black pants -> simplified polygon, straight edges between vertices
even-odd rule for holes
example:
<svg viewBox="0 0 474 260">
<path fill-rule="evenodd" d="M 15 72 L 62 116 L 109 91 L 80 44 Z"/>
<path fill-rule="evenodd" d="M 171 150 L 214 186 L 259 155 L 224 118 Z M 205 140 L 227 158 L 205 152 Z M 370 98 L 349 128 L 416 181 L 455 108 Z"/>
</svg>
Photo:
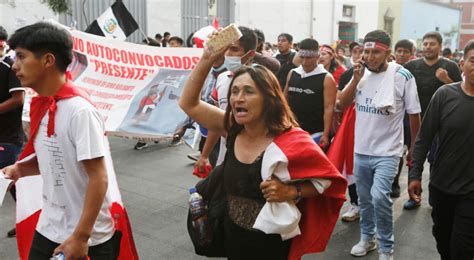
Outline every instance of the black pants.
<svg viewBox="0 0 474 260">
<path fill-rule="evenodd" d="M 359 205 L 358 204 L 358 195 L 356 189 L 356 185 L 355 183 L 348 186 L 350 200 L 351 204 Z"/>
<path fill-rule="evenodd" d="M 429 190 L 429 202 L 432 207 L 433 230 L 432 231 L 437 243 L 437 248 L 442 260 L 474 260 L 474 198 L 472 195 L 468 196 L 455 196 L 444 193 L 430 185 Z"/>
<path fill-rule="evenodd" d="M 101 244 L 94 246 L 89 247 L 88 251 L 88 255 L 90 258 L 90 260 L 113 260 L 117 259 L 120 249 L 120 245 L 121 233 L 117 231 L 112 238 L 105 242 Z M 36 231 L 33 239 L 31 248 L 29 254 L 29 260 L 48 260 L 52 257 L 54 250 L 60 245 L 48 239 Z"/>
</svg>

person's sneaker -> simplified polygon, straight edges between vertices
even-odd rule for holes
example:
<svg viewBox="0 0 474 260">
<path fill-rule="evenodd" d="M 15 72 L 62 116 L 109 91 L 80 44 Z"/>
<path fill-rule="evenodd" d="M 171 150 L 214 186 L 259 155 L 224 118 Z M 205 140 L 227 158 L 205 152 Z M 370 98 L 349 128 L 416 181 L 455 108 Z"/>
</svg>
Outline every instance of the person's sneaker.
<svg viewBox="0 0 474 260">
<path fill-rule="evenodd" d="M 13 229 L 7 232 L 7 237 L 11 238 L 16 236 L 16 228 L 13 228 Z"/>
<path fill-rule="evenodd" d="M 354 221 L 360 218 L 360 215 L 359 210 L 360 210 L 359 206 L 355 204 L 351 204 L 349 208 L 342 216 L 342 220 L 345 221 L 349 222 Z"/>
<path fill-rule="evenodd" d="M 404 203 L 403 208 L 407 210 L 412 210 L 418 208 L 420 205 L 420 203 L 418 203 L 415 201 L 411 199 L 408 200 L 408 201 Z"/>
<path fill-rule="evenodd" d="M 135 150 L 140 150 L 144 149 L 148 147 L 148 144 L 145 142 L 137 142 L 137 143 L 134 147 Z"/>
<path fill-rule="evenodd" d="M 395 184 L 395 182 L 392 186 L 392 191 L 390 195 L 392 198 L 396 198 L 400 197 L 400 188 L 399 184 Z"/>
<path fill-rule="evenodd" d="M 187 157 L 192 160 L 194 161 L 198 161 L 200 157 L 200 153 L 196 153 L 192 154 L 188 154 Z"/>
<path fill-rule="evenodd" d="M 371 241 L 360 240 L 359 243 L 352 247 L 350 254 L 354 256 L 364 256 L 369 252 L 374 250 L 378 247 L 377 246 L 375 239 L 376 238 L 369 240 Z"/>
<path fill-rule="evenodd" d="M 392 251 L 384 253 L 382 252 L 379 253 L 379 260 L 393 260 L 393 249 Z"/>
</svg>

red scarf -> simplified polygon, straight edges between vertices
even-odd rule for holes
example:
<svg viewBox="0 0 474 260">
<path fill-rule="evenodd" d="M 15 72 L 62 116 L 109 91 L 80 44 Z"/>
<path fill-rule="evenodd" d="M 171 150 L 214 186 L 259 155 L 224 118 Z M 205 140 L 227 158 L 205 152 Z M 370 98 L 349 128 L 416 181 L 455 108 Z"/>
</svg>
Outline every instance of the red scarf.
<svg viewBox="0 0 474 260">
<path fill-rule="evenodd" d="M 56 102 L 65 99 L 72 98 L 78 96 L 83 98 L 93 104 L 89 96 L 85 91 L 81 90 L 74 85 L 72 81 L 68 77 L 67 81 L 59 90 L 54 96 L 37 96 L 33 98 L 30 107 L 30 134 L 28 142 L 25 147 L 19 158 L 20 160 L 34 153 L 34 141 L 40 125 L 43 118 L 48 111 L 48 119 L 47 132 L 48 138 L 54 134 L 55 124 L 55 115 L 57 108 Z"/>
</svg>

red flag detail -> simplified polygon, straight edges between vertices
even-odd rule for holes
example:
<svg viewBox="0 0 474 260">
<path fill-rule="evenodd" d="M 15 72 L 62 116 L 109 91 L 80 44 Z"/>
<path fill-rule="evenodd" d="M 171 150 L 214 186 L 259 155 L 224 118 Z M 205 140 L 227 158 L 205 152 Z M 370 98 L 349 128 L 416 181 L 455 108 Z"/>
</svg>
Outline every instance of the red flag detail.
<svg viewBox="0 0 474 260">
<path fill-rule="evenodd" d="M 214 17 L 212 22 L 212 26 L 216 29 L 217 29 L 221 26 L 219 26 L 219 22 L 216 17 Z"/>
<path fill-rule="evenodd" d="M 135 245 L 131 228 L 130 223 L 128 216 L 124 207 L 118 203 L 114 202 L 111 207 L 110 211 L 115 223 L 115 230 L 121 232 L 122 234 L 120 245 L 120 251 L 119 255 L 118 260 L 132 260 L 139 259 L 137 251 Z"/>
<path fill-rule="evenodd" d="M 42 210 L 38 210 L 38 211 L 22 221 L 16 224 L 16 233 L 17 233 L 16 237 L 19 255 L 20 259 L 28 259 L 29 253 L 31 246 L 36 227 L 41 211 Z"/>
<path fill-rule="evenodd" d="M 327 153 L 327 156 L 337 169 L 342 172 L 345 168 L 346 175 L 353 175 L 353 168 L 354 146 L 355 116 L 356 118 L 355 110 L 355 106 L 353 103 L 344 113 L 341 124 Z"/>
</svg>

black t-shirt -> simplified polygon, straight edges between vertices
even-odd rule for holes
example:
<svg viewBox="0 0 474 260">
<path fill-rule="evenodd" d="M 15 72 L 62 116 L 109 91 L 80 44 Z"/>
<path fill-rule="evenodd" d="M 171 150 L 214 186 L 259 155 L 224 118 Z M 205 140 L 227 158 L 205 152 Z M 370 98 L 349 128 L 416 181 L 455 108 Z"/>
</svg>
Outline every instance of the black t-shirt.
<svg viewBox="0 0 474 260">
<path fill-rule="evenodd" d="M 421 179 L 421 175 L 423 170 L 423 165 L 434 138 L 438 135 L 438 148 L 437 153 L 430 176 L 430 184 L 441 191 L 449 194 L 458 195 L 474 194 L 474 153 L 472 148 L 474 147 L 474 118 L 472 114 L 474 110 L 474 97 L 469 96 L 462 90 L 460 82 L 444 86 L 435 93 L 426 111 L 418 136 L 417 136 L 413 153 L 413 167 L 409 174 L 409 179 Z"/>
<path fill-rule="evenodd" d="M 349 83 L 353 76 L 353 73 L 354 69 L 352 66 L 351 68 L 345 71 L 340 77 L 338 86 L 338 90 L 341 91 L 345 88 L 345 86 Z"/>
<path fill-rule="evenodd" d="M 22 118 L 22 111 L 23 107 L 22 106 L 5 113 L 0 113 L 0 142 L 6 143 L 10 143 L 21 144 L 23 140 L 23 134 L 21 116 Z M 4 102 L 12 97 L 11 92 L 16 91 L 23 91 L 23 88 L 20 83 L 14 72 L 11 68 L 13 61 L 8 57 L 0 58 L 0 103 Z"/>
<path fill-rule="evenodd" d="M 276 75 L 280 84 L 281 88 L 284 89 L 289 71 L 294 68 L 296 68 L 292 61 L 295 55 L 295 52 L 290 52 L 287 54 L 279 54 L 275 57 L 280 63 L 280 68 L 277 73 Z"/>
<path fill-rule="evenodd" d="M 323 73 L 301 78 L 301 75 L 293 71 L 288 84 L 288 102 L 299 123 L 301 128 L 311 134 L 324 131 L 324 80 L 327 73 Z"/>
<path fill-rule="evenodd" d="M 422 112 L 421 111 L 422 118 L 426 109 L 431 99 L 436 90 L 445 84 L 436 77 L 436 69 L 441 68 L 447 70 L 449 77 L 455 82 L 462 81 L 461 73 L 457 64 L 445 58 L 441 57 L 437 63 L 429 66 L 425 63 L 423 58 L 416 59 L 409 62 L 404 65 L 414 76 L 416 81 L 418 94 L 420 101 L 421 108 Z"/>
</svg>

